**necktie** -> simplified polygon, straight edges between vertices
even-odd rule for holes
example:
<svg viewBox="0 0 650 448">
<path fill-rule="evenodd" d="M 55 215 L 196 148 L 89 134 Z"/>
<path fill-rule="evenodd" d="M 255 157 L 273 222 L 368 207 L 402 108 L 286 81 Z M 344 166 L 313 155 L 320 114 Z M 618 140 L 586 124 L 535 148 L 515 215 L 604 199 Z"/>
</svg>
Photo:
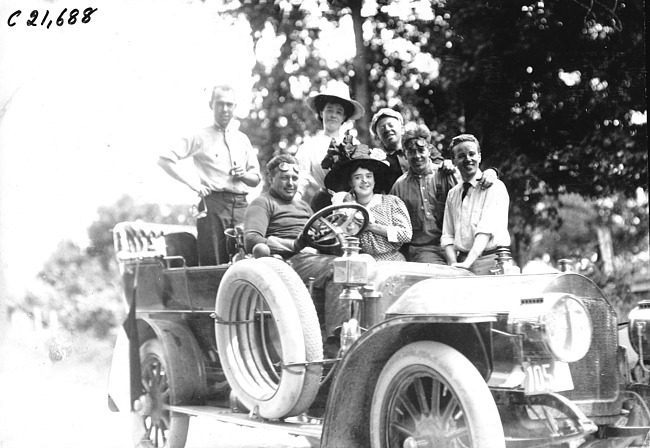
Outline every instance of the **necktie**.
<svg viewBox="0 0 650 448">
<path fill-rule="evenodd" d="M 224 156 L 225 154 L 229 154 L 229 148 L 228 143 L 226 139 L 226 129 L 222 127 L 215 123 L 214 128 L 216 131 L 216 136 L 215 140 L 216 146 L 216 157 Z M 232 161 L 232 157 L 230 154 L 231 159 Z"/>
<path fill-rule="evenodd" d="M 466 196 L 468 191 L 471 186 L 471 183 L 469 182 L 464 182 L 463 185 L 463 190 L 461 198 L 461 202 L 463 201 Z"/>
</svg>

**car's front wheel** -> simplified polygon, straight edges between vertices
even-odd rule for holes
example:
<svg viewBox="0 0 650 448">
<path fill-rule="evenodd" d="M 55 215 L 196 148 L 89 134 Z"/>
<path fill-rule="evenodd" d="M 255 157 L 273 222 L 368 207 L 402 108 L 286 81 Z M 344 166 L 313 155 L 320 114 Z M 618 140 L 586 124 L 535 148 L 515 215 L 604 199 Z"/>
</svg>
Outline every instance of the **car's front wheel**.
<svg viewBox="0 0 650 448">
<path fill-rule="evenodd" d="M 485 382 L 475 367 L 458 351 L 444 344 L 430 341 L 421 341 L 403 347 L 391 357 L 381 372 L 373 396 L 371 408 L 370 431 L 373 448 L 420 447 L 442 447 L 505 448 L 503 431 L 496 405 Z"/>
</svg>

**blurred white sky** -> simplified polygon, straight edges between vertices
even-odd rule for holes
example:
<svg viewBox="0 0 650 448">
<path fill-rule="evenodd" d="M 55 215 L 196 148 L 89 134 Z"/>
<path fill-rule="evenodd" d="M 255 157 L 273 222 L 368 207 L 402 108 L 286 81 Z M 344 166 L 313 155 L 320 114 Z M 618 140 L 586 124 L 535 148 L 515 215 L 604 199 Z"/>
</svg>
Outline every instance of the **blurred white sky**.
<svg viewBox="0 0 650 448">
<path fill-rule="evenodd" d="M 189 4 L 176 0 L 113 0 L 80 2 L 4 0 L 0 4 L 0 106 L 5 108 L 0 124 L 0 265 L 11 292 L 30 280 L 59 241 L 65 238 L 82 240 L 98 206 L 111 203 L 124 193 L 147 201 L 167 203 L 194 203 L 194 195 L 164 174 L 156 164 L 157 154 L 182 133 L 212 123 L 211 112 L 207 104 L 210 86 L 223 81 L 232 83 L 238 90 L 240 103 L 245 106 L 250 103 L 251 69 L 254 61 L 248 27 L 223 24 L 212 6 L 199 3 Z M 47 9 L 55 19 L 63 8 L 82 10 L 90 6 L 98 8 L 89 23 L 46 27 L 28 27 L 25 23 L 33 9 L 40 11 L 38 23 Z M 12 28 L 7 25 L 8 16 L 19 8 L 22 12 Z"/>
<path fill-rule="evenodd" d="M 156 164 L 158 154 L 181 135 L 213 122 L 207 103 L 210 89 L 215 83 L 228 82 L 237 88 L 241 109 L 236 112 L 242 117 L 248 114 L 247 106 L 251 103 L 251 71 L 255 60 L 248 24 L 225 22 L 216 10 L 219 0 L 186 2 L 182 0 L 55 0 L 0 0 L 0 186 L 0 290 L 4 276 L 11 293 L 20 293 L 61 239 L 72 238 L 83 245 L 86 231 L 99 206 L 111 204 L 124 193 L 147 202 L 194 204 L 196 196 L 165 174 Z M 337 26 L 313 14 L 322 35 L 317 46 L 322 57 L 334 65 L 354 55 L 352 24 L 347 16 Z M 409 42 L 388 34 L 382 38 L 419 70 L 437 77 L 439 61 L 413 47 Z M 39 11 L 38 24 L 47 10 L 54 21 L 63 8 L 83 10 L 88 7 L 98 8 L 84 25 L 79 14 L 76 24 L 28 27 L 26 23 L 32 10 Z M 277 47 L 284 38 L 266 32 L 257 53 L 260 61 L 277 61 Z M 414 6 L 426 17 L 430 1 L 401 1 L 383 7 L 394 16 L 409 15 Z M 298 98 L 310 90 L 308 80 L 296 78 L 291 92 Z M 376 2 L 364 1 L 364 15 L 375 15 Z M 313 12 L 319 8 L 315 1 L 305 1 L 300 6 Z M 14 11 L 23 11 L 11 28 L 6 22 Z"/>
<path fill-rule="evenodd" d="M 3 276 L 11 292 L 19 294 L 62 239 L 71 238 L 83 244 L 87 227 L 93 220 L 98 206 L 111 204 L 125 192 L 142 201 L 193 204 L 197 198 L 189 190 L 167 176 L 156 164 L 158 154 L 181 135 L 213 122 L 207 103 L 211 86 L 226 81 L 238 89 L 239 117 L 246 117 L 251 100 L 251 72 L 255 59 L 248 25 L 244 22 L 232 24 L 218 16 L 219 0 L 186 2 L 179 0 L 75 0 L 1 0 L 0 5 L 0 106 L 4 112 L 0 119 L 0 290 Z M 312 13 L 311 23 L 322 31 L 318 46 L 322 58 L 335 65 L 355 54 L 351 19 L 345 16 L 337 26 L 321 17 L 315 1 L 305 1 L 300 6 Z M 265 35 L 258 50 L 259 60 L 277 62 L 277 48 L 284 36 Z M 54 22 L 63 8 L 82 10 L 74 24 L 39 26 L 46 10 Z M 428 0 L 396 2 L 389 8 L 394 15 L 410 14 L 414 3 L 430 9 Z M 439 64 L 429 55 L 416 54 L 412 63 L 425 72 Z M 294 93 L 297 99 L 307 94 L 312 88 L 302 80 Z M 364 15 L 375 15 L 377 4 L 371 0 L 364 2 Z M 388 37 L 399 51 L 408 51 L 408 41 Z M 86 7 L 98 8 L 86 24 L 80 22 Z M 25 25 L 32 10 L 40 11 L 35 27 Z M 7 20 L 17 9 L 22 11 L 10 28 Z"/>
</svg>

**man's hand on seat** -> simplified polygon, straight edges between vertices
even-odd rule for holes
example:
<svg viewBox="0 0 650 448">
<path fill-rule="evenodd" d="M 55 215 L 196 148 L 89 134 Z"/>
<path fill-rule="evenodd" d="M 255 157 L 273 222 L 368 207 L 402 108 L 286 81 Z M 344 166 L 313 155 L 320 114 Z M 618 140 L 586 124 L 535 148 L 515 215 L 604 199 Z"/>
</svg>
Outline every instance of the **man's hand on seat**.
<svg viewBox="0 0 650 448">
<path fill-rule="evenodd" d="M 252 253 L 253 257 L 257 259 L 258 258 L 267 257 L 271 256 L 271 252 L 269 247 L 267 244 L 263 243 L 257 243 L 253 248 Z"/>
<path fill-rule="evenodd" d="M 299 252 L 306 247 L 306 240 L 300 236 L 293 240 L 285 238 L 281 238 L 273 236 L 267 237 L 266 243 L 273 254 L 279 253 L 280 254 L 295 253 Z"/>
<path fill-rule="evenodd" d="M 307 245 L 307 240 L 306 236 L 302 233 L 300 233 L 298 237 L 294 240 L 294 243 L 293 248 L 295 253 L 298 253 L 304 249 Z"/>
</svg>

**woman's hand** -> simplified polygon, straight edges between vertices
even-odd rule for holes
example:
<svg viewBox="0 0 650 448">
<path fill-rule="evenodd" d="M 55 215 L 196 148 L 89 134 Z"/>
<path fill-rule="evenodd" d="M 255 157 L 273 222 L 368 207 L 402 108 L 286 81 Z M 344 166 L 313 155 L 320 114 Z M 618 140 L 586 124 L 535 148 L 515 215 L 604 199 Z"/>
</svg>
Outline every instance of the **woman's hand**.
<svg viewBox="0 0 650 448">
<path fill-rule="evenodd" d="M 343 203 L 350 202 L 355 202 L 354 198 L 352 196 L 349 192 L 342 191 L 340 192 L 335 192 L 332 196 L 332 205 L 339 205 Z"/>
</svg>

